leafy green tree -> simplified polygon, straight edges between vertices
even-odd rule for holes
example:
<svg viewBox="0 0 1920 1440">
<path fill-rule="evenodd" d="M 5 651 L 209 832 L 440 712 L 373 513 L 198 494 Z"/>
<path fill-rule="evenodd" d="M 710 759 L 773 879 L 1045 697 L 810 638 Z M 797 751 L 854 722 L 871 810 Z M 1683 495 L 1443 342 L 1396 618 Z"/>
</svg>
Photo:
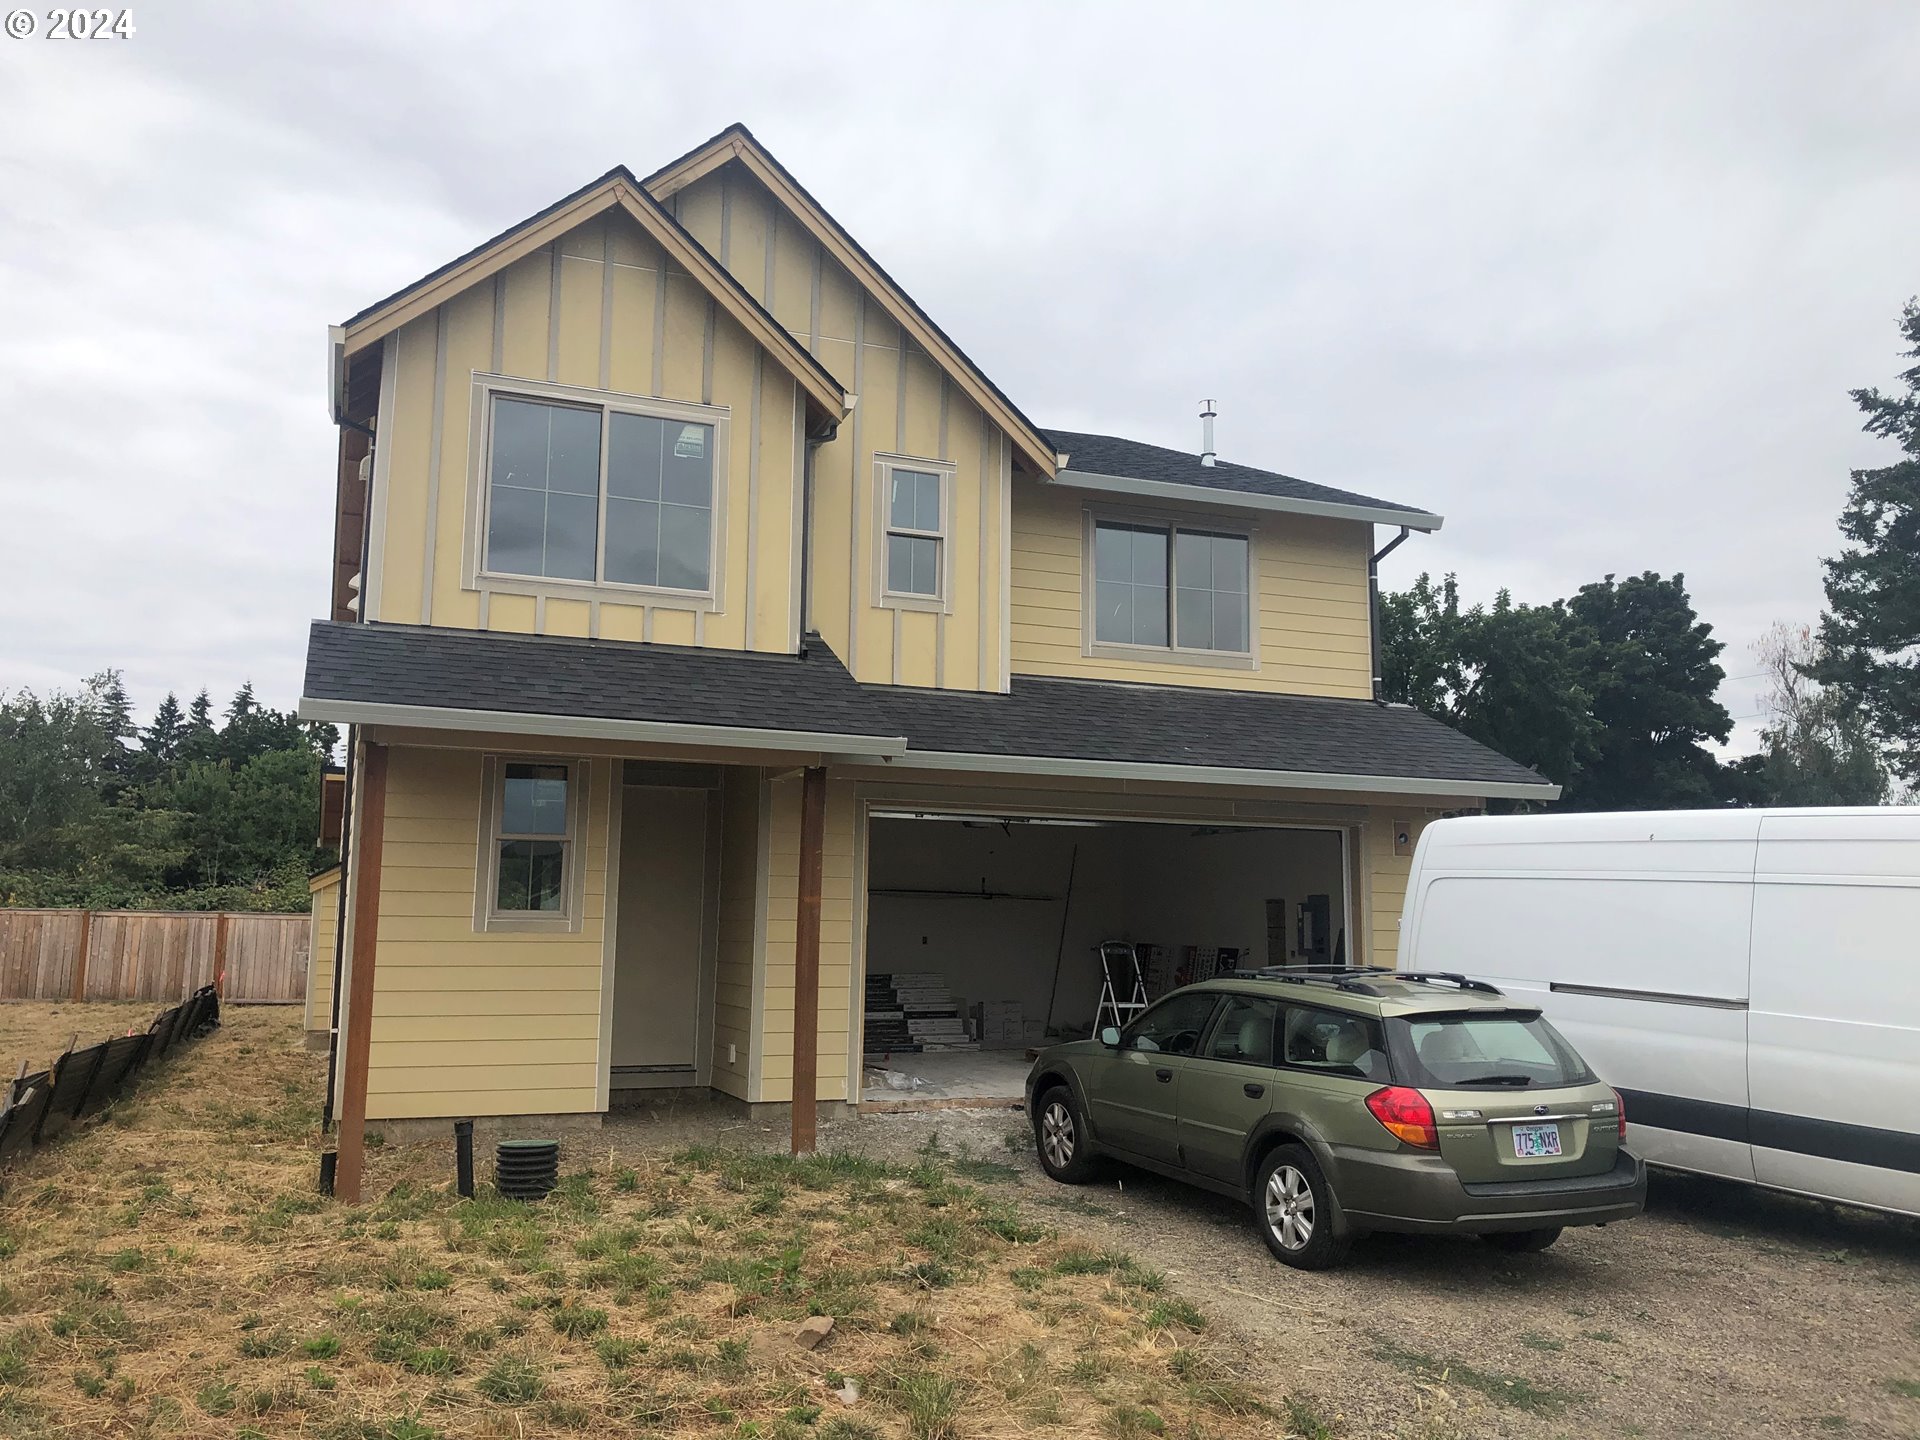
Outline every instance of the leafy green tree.
<svg viewBox="0 0 1920 1440">
<path fill-rule="evenodd" d="M 1449 575 L 1437 586 L 1423 573 L 1406 593 L 1382 595 L 1382 685 L 1386 698 L 1418 707 L 1566 786 L 1595 753 L 1595 724 L 1577 658 L 1571 622 L 1563 607 L 1518 605 L 1504 589 L 1491 607 L 1460 608 L 1456 577 Z"/>
<path fill-rule="evenodd" d="M 1855 390 L 1850 396 L 1866 417 L 1863 429 L 1896 442 L 1904 457 L 1883 468 L 1854 471 L 1839 527 L 1847 544 L 1840 554 L 1825 561 L 1827 607 L 1819 631 L 1820 654 L 1811 676 L 1860 711 L 1896 773 L 1909 782 L 1920 781 L 1920 362 L 1900 373 L 1901 391 Z M 1906 357 L 1920 361 L 1920 299 L 1908 301 L 1900 322 Z"/>
<path fill-rule="evenodd" d="M 0 695 L 0 904 L 113 906 L 148 905 L 177 908 L 299 908 L 305 905 L 305 876 L 332 858 L 315 851 L 321 767 L 338 741 L 332 726 L 304 726 L 293 715 L 261 707 L 247 687 L 234 699 L 226 726 L 215 729 L 211 704 L 203 691 L 183 719 L 177 697 L 168 695 L 144 729 L 137 727 L 117 672 L 104 672 L 75 693 Z"/>
<path fill-rule="evenodd" d="M 1681 574 L 1669 579 L 1647 572 L 1617 583 L 1613 575 L 1583 587 L 1567 603 L 1566 610 L 1578 631 L 1579 669 L 1591 699 L 1597 752 L 1562 797 L 1564 808 L 1597 810 L 1709 807 L 1727 799 L 1720 777 L 1720 763 L 1704 742 L 1728 740 L 1732 718 L 1715 697 L 1725 673 L 1715 658 L 1724 648 L 1694 611 Z"/>
</svg>

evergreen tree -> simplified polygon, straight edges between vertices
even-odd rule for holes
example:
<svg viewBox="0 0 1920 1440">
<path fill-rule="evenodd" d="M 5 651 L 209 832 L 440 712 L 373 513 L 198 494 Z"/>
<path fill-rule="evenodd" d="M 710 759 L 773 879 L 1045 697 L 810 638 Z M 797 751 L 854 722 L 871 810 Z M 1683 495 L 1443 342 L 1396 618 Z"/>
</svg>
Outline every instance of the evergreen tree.
<svg viewBox="0 0 1920 1440">
<path fill-rule="evenodd" d="M 120 803 L 135 777 L 136 757 L 130 746 L 138 735 L 131 702 L 118 669 L 106 669 L 88 678 L 85 689 L 99 717 L 102 734 L 101 766 L 103 775 L 102 798 L 108 804 Z"/>
<path fill-rule="evenodd" d="M 177 760 L 186 728 L 182 710 L 174 692 L 169 691 L 157 707 L 152 721 L 140 735 L 140 745 L 150 761 L 149 772 L 154 775 L 165 773 Z"/>
<path fill-rule="evenodd" d="M 181 760 L 211 759 L 218 749 L 218 733 L 213 722 L 213 711 L 208 691 L 203 687 L 189 704 L 187 723 L 178 745 L 177 758 Z"/>
<path fill-rule="evenodd" d="M 1865 431 L 1895 441 L 1904 457 L 1883 468 L 1855 471 L 1838 526 L 1848 544 L 1841 554 L 1825 561 L 1827 606 L 1818 635 L 1822 654 L 1809 673 L 1862 714 L 1894 770 L 1908 782 L 1920 781 L 1920 363 L 1899 374 L 1903 390 L 1890 395 L 1873 388 L 1852 391 L 1852 399 L 1866 416 Z M 1920 361 L 1920 300 L 1909 300 L 1900 323 L 1907 358 Z"/>
</svg>

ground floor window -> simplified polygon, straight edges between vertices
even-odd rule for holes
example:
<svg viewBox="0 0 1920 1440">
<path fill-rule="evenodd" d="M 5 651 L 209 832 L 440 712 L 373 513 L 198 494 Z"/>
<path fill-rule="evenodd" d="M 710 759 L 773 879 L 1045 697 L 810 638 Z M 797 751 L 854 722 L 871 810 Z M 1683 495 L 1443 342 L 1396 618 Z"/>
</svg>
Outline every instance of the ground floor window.
<svg viewBox="0 0 1920 1440">
<path fill-rule="evenodd" d="M 577 925 L 576 878 L 579 823 L 584 804 L 584 765 L 578 762 L 490 757 L 486 765 L 482 874 L 476 897 L 477 929 L 572 929 Z"/>
</svg>

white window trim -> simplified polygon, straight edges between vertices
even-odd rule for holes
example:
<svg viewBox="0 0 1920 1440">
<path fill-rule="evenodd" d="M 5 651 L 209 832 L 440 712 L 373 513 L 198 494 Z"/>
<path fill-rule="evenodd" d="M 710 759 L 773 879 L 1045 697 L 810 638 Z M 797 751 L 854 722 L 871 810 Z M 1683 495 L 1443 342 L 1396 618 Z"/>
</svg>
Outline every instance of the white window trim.
<svg viewBox="0 0 1920 1440">
<path fill-rule="evenodd" d="M 952 611 L 952 559 L 957 465 L 953 462 L 892 454 L 875 454 L 874 509 L 873 605 L 882 608 L 946 614 Z M 891 533 L 937 539 L 941 550 L 937 593 L 931 596 L 891 591 L 886 584 L 887 537 Z M 938 532 L 896 528 L 890 524 L 891 476 L 896 469 L 936 475 L 940 486 L 941 528 Z"/>
<path fill-rule="evenodd" d="M 478 933 L 578 933 L 583 926 L 586 825 L 592 779 L 592 762 L 549 755 L 493 754 L 483 756 L 473 929 Z M 500 839 L 497 828 L 502 810 L 505 767 L 509 762 L 566 767 L 568 792 L 562 880 L 562 908 L 556 912 L 500 911 L 496 909 Z"/>
<path fill-rule="evenodd" d="M 728 406 L 699 404 L 474 372 L 470 422 L 468 496 L 463 553 L 463 582 L 466 589 L 559 598 L 633 597 L 638 604 L 651 598 L 679 609 L 722 613 L 731 412 Z M 583 581 L 488 571 L 485 562 L 493 401 L 496 396 L 571 404 L 615 412 L 708 425 L 714 430 L 713 479 L 708 588 L 696 590 L 601 580 Z M 606 499 L 607 421 L 603 418 L 596 558 L 596 571 L 604 569 Z"/>
<path fill-rule="evenodd" d="M 1166 663 L 1240 671 L 1258 671 L 1260 644 L 1258 605 L 1258 527 L 1253 524 L 1158 511 L 1091 506 L 1084 510 L 1083 541 L 1083 656 L 1137 663 Z M 1101 522 L 1150 527 L 1168 532 L 1168 645 L 1154 645 L 1098 640 L 1097 631 L 1096 529 Z M 1228 651 L 1178 645 L 1176 612 L 1177 571 L 1175 535 L 1182 530 L 1241 538 L 1248 546 L 1248 650 Z"/>
</svg>

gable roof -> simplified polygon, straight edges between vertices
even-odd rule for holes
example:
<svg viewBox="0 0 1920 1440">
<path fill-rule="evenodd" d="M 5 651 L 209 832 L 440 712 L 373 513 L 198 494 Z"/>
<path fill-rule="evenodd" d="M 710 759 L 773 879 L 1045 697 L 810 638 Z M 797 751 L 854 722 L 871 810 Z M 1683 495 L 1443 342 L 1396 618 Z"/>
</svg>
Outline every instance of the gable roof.
<svg viewBox="0 0 1920 1440">
<path fill-rule="evenodd" d="M 348 319 L 340 329 L 343 355 L 351 355 L 599 214 L 618 209 L 632 218 L 760 344 L 790 371 L 816 407 L 838 420 L 849 411 L 844 388 L 635 178 L 625 166 L 618 167 Z"/>
<path fill-rule="evenodd" d="M 1066 458 L 1053 483 L 1078 488 L 1162 498 L 1190 500 L 1395 525 L 1428 532 L 1439 530 L 1444 518 L 1425 510 L 1226 461 L 1204 466 L 1198 455 L 1112 436 L 1066 431 L 1047 431 L 1048 438 Z"/>
<path fill-rule="evenodd" d="M 885 310 L 906 333 L 956 379 L 965 393 L 1005 431 L 1038 474 L 1051 478 L 1056 468 L 1054 453 L 1042 432 L 743 125 L 737 123 L 640 181 L 654 198 L 661 200 L 735 159 L 760 181 L 836 260 L 877 297 Z"/>
</svg>

